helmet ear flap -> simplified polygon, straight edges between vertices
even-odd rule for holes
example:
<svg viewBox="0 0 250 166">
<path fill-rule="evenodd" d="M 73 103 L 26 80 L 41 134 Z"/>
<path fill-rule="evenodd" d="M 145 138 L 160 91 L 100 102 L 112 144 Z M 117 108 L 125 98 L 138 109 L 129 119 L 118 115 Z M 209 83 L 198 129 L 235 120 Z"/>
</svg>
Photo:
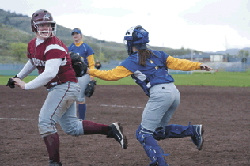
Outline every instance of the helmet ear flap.
<svg viewBox="0 0 250 166">
<path fill-rule="evenodd" d="M 31 24 L 32 32 L 37 32 L 38 30 L 38 25 L 34 22 L 36 21 L 31 20 Z"/>
</svg>

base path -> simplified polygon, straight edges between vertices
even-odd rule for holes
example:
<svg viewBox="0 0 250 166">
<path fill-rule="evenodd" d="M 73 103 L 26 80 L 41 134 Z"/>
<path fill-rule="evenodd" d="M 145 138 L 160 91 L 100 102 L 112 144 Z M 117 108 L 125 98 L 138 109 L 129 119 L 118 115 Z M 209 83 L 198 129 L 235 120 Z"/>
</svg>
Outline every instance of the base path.
<svg viewBox="0 0 250 166">
<path fill-rule="evenodd" d="M 171 120 L 170 123 L 175 124 L 188 125 L 189 121 L 192 124 L 203 124 L 205 131 L 204 135 L 205 141 L 202 151 L 198 151 L 192 142 L 190 138 L 162 140 L 158 142 L 166 154 L 169 153 L 169 156 L 165 158 L 168 164 L 175 166 L 179 165 L 188 166 L 216 166 L 237 165 L 246 166 L 250 164 L 250 88 L 228 87 L 190 86 L 177 86 L 181 94 L 181 103 Z M 64 133 L 59 125 L 56 125 L 60 138 L 60 155 L 63 164 L 67 166 L 144 166 L 149 165 L 150 161 L 141 145 L 135 138 L 135 133 L 141 121 L 142 112 L 147 102 L 148 98 L 139 86 L 125 86 L 97 85 L 94 94 L 91 98 L 86 98 L 87 108 L 86 119 L 99 123 L 110 124 L 119 120 L 124 127 L 124 132 L 127 136 L 128 140 L 128 149 L 124 150 L 120 146 L 114 139 L 109 139 L 102 135 L 85 135 L 77 137 L 73 137 Z M 48 156 L 45 145 L 39 134 L 37 125 L 39 112 L 47 95 L 46 89 L 42 87 L 35 90 L 24 91 L 18 88 L 12 89 L 5 86 L 0 86 L 0 165 L 7 166 L 44 166 L 48 165 Z"/>
</svg>

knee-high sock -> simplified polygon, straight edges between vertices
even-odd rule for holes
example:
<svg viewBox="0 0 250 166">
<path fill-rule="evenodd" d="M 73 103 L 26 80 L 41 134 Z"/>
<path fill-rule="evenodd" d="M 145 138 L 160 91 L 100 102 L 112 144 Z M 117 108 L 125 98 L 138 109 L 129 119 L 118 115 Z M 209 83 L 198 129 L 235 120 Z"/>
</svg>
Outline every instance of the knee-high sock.
<svg viewBox="0 0 250 166">
<path fill-rule="evenodd" d="M 91 121 L 83 120 L 82 122 L 83 126 L 84 134 L 103 134 L 107 135 L 109 130 L 109 126 L 104 124 L 95 123 Z"/>
<path fill-rule="evenodd" d="M 78 107 L 79 119 L 85 120 L 86 106 L 86 104 L 78 104 Z"/>
<path fill-rule="evenodd" d="M 56 132 L 55 134 L 50 135 L 46 137 L 44 137 L 44 141 L 47 147 L 47 151 L 49 155 L 49 160 L 51 160 L 51 161 L 59 163 L 60 162 L 59 151 L 59 136 Z"/>
</svg>

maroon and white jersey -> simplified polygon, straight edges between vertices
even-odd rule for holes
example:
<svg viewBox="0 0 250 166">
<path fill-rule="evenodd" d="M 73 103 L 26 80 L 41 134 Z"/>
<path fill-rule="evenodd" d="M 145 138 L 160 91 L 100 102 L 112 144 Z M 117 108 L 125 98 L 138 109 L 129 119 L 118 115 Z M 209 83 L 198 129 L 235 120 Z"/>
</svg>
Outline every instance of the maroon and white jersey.
<svg viewBox="0 0 250 166">
<path fill-rule="evenodd" d="M 75 73 L 71 63 L 70 55 L 69 55 L 67 47 L 55 36 L 52 37 L 47 39 L 43 41 L 39 42 L 35 41 L 38 40 L 35 38 L 31 40 L 28 44 L 28 51 L 27 55 L 30 60 L 31 58 L 31 60 L 38 70 L 40 74 L 44 72 L 45 66 L 46 61 L 52 59 L 62 58 L 62 62 L 59 68 L 58 74 L 50 81 L 46 85 L 49 90 L 52 86 L 58 85 L 64 83 L 68 81 L 74 82 L 78 82 L 76 76 L 75 78 Z"/>
</svg>

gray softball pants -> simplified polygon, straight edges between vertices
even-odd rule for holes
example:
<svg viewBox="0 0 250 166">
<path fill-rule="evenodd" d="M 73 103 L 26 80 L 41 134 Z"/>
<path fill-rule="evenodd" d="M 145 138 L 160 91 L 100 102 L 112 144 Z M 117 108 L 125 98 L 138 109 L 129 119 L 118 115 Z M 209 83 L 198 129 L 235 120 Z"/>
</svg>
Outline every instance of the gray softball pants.
<svg viewBox="0 0 250 166">
<path fill-rule="evenodd" d="M 82 121 L 78 119 L 76 109 L 76 101 L 78 97 L 80 92 L 80 88 L 78 84 L 79 83 L 71 82 L 66 82 L 66 83 L 59 85 L 55 86 L 48 90 L 48 94 L 43 106 L 42 107 L 40 111 L 39 117 L 39 121 L 38 126 L 40 134 L 43 137 L 53 134 L 57 132 L 55 125 L 58 121 L 62 128 L 64 132 L 70 135 L 77 136 L 78 136 L 84 133 L 83 128 Z"/>
<path fill-rule="evenodd" d="M 151 88 L 150 89 L 150 97 L 143 112 L 142 116 L 142 120 L 141 124 L 142 128 L 144 128 L 153 132 L 154 132 L 156 128 L 161 127 L 167 126 L 172 116 L 172 115 L 177 108 L 180 103 L 180 93 L 179 91 L 174 84 L 175 83 L 165 83 L 167 84 L 162 84 L 156 85 Z"/>
<path fill-rule="evenodd" d="M 79 92 L 78 101 L 81 102 L 85 102 L 85 90 L 87 86 L 90 81 L 90 76 L 89 74 L 85 74 L 85 75 L 81 77 L 77 77 L 79 86 L 80 86 L 81 90 L 80 94 Z"/>
</svg>

